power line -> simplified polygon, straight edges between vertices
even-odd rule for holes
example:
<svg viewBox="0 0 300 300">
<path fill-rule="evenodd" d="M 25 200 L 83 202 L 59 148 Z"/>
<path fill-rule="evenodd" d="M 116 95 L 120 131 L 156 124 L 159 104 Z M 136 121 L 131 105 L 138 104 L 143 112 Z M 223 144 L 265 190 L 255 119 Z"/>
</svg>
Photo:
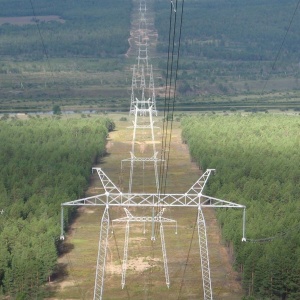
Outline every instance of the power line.
<svg viewBox="0 0 300 300">
<path fill-rule="evenodd" d="M 161 153 L 161 161 L 159 175 L 159 193 L 164 193 L 166 186 L 166 178 L 167 166 L 168 162 L 166 160 L 167 142 L 168 134 L 169 116 L 170 101 L 171 97 L 170 96 L 170 92 L 172 80 L 172 74 L 174 55 L 174 50 L 176 27 L 177 15 L 176 11 L 177 5 L 177 0 L 176 1 L 176 8 L 174 8 L 174 4 L 172 0 L 170 3 L 169 30 L 168 47 L 167 72 L 166 77 L 165 88 L 164 109 L 163 128 L 162 132 Z M 154 235 L 157 232 L 159 225 L 157 222 L 154 229 Z M 173 11 L 175 15 L 173 23 L 173 21 Z M 158 207 L 156 213 L 158 213 L 160 209 Z"/>
<path fill-rule="evenodd" d="M 170 9 L 169 24 L 168 54 L 167 65 L 167 70 L 165 86 L 164 114 L 163 122 L 162 139 L 161 162 L 160 166 L 159 179 L 159 192 L 164 194 L 166 191 L 168 171 L 169 162 L 171 145 L 171 141 L 173 125 L 173 118 L 175 106 L 176 94 L 177 78 L 179 62 L 180 49 L 182 29 L 184 1 L 182 1 L 180 22 L 180 26 L 179 37 L 176 31 L 177 27 L 178 0 L 176 0 L 175 4 L 171 1 Z M 173 98 L 171 95 L 171 87 L 174 79 L 174 83 Z M 155 227 L 155 233 L 158 229 L 159 223 Z M 173 75 L 173 69 L 175 69 L 175 75 Z M 177 54 L 176 51 L 176 41 L 177 43 Z M 172 16 L 174 11 L 174 17 Z"/>
<path fill-rule="evenodd" d="M 198 218 L 196 214 L 195 222 L 194 223 L 192 235 L 190 240 L 190 244 L 189 247 L 185 264 L 184 270 L 182 276 L 180 284 L 180 288 L 179 290 L 178 297 L 177 299 L 179 300 L 180 298 L 183 286 L 184 279 L 186 272 L 186 271 L 188 264 L 189 259 L 192 246 L 193 238 L 194 240 L 194 235 Z"/>
<path fill-rule="evenodd" d="M 117 241 L 113 227 L 113 222 L 111 222 L 113 236 L 117 251 L 118 258 L 121 264 L 122 264 L 122 261 L 121 256 L 119 250 L 118 244 Z M 127 298 L 130 299 L 130 296 L 127 285 L 125 285 L 126 295 L 127 293 Z M 109 210 L 108 214 L 109 212 L 109 219 L 112 220 L 111 215 Z"/>
<path fill-rule="evenodd" d="M 300 226 L 300 225 L 297 226 L 291 229 L 277 233 L 277 234 L 272 236 L 259 238 L 257 239 L 246 239 L 246 242 L 253 243 L 263 243 L 270 242 L 276 239 L 282 239 L 285 237 L 286 237 L 294 232 L 299 232 Z"/>
<path fill-rule="evenodd" d="M 44 54 L 46 57 L 48 64 L 48 65 L 51 70 L 50 65 L 49 58 L 47 50 L 45 44 L 44 39 L 41 33 L 41 32 L 36 13 L 35 12 L 34 6 L 32 0 L 29 0 L 30 2 L 33 14 L 35 23 L 38 30 L 39 35 L 41 42 Z"/>
<path fill-rule="evenodd" d="M 180 29 L 178 41 L 177 55 L 176 66 L 175 76 L 174 85 L 173 97 L 172 106 L 171 121 L 169 137 L 169 141 L 167 155 L 167 164 L 166 171 L 165 188 L 164 192 L 165 194 L 168 171 L 169 163 L 171 144 L 172 134 L 174 118 L 174 113 L 176 98 L 177 79 L 178 77 L 179 60 L 180 54 L 181 36 L 182 32 L 183 14 L 184 4 L 184 0 L 182 2 L 181 12 L 180 25 Z M 177 1 L 176 3 L 176 12 L 177 10 Z"/>
<path fill-rule="evenodd" d="M 32 1 L 33 0 L 29 0 L 31 6 L 32 12 L 34 19 L 38 32 L 39 37 L 42 45 L 43 52 L 46 58 L 47 64 L 50 71 L 50 75 L 54 85 L 55 79 L 53 68 L 50 62 L 49 56 L 44 38 L 42 34 L 41 28 L 40 28 L 37 16 L 34 5 Z M 62 102 L 62 98 L 60 93 L 58 92 L 59 103 L 60 102 Z M 53 108 L 55 103 L 53 97 L 52 99 L 52 104 Z M 65 115 L 67 115 L 66 113 Z"/>
<path fill-rule="evenodd" d="M 169 162 L 171 141 L 173 122 L 173 116 L 175 104 L 176 94 L 176 89 L 177 75 L 179 63 L 180 46 L 182 29 L 183 13 L 184 1 L 182 2 L 180 24 L 180 30 L 177 47 L 177 53 L 176 60 L 174 59 L 176 46 L 175 48 L 177 33 L 176 35 L 177 23 L 178 1 L 176 0 L 175 6 L 172 0 L 170 7 L 169 26 L 168 53 L 167 66 L 167 70 L 165 86 L 164 114 L 161 147 L 161 162 L 159 172 L 159 194 L 166 192 L 167 179 L 168 167 Z M 174 61 L 176 62 L 175 67 L 175 79 L 173 97 L 171 97 L 171 89 L 173 77 Z M 157 222 L 154 226 L 154 237 L 158 229 L 159 225 Z M 160 209 L 158 206 L 156 209 L 156 213 L 160 213 Z M 171 120 L 169 120 L 170 109 L 171 107 Z M 169 130 L 169 121 L 171 125 Z M 173 18 L 173 11 L 175 15 Z M 171 98 L 173 100 L 171 103 Z"/>
<path fill-rule="evenodd" d="M 173 12 L 173 5 L 171 2 L 169 21 L 169 32 L 168 47 L 167 66 L 166 76 L 165 87 L 164 107 L 163 123 L 162 138 L 161 145 L 162 143 L 161 159 L 162 163 L 160 165 L 160 179 L 159 184 L 160 188 L 163 181 L 163 174 L 165 165 L 165 161 L 163 159 L 165 155 L 164 152 L 165 146 L 166 126 L 167 118 L 166 113 L 167 109 L 167 92 L 168 90 L 169 72 L 170 50 L 171 40 L 172 25 L 172 21 L 173 17 L 172 18 Z"/>
<path fill-rule="evenodd" d="M 282 41 L 272 65 L 271 72 L 275 69 L 275 66 L 278 60 L 282 50 L 284 44 L 286 40 L 287 36 L 289 32 L 293 21 L 297 11 L 300 4 L 300 0 L 299 0 L 295 8 L 292 16 L 290 20 L 289 24 Z M 268 83 L 269 82 L 271 73 L 270 73 L 268 78 L 265 83 L 261 92 L 261 96 L 263 94 Z"/>
<path fill-rule="evenodd" d="M 167 139 L 171 139 L 171 129 L 169 134 L 168 136 L 169 126 L 169 118 L 170 120 L 171 125 L 173 121 L 172 114 L 171 115 L 171 119 L 170 116 L 170 110 L 171 94 L 171 90 L 173 75 L 173 65 L 174 61 L 175 45 L 176 30 L 177 22 L 177 5 L 178 1 L 176 0 L 175 9 L 173 7 L 173 3 L 171 2 L 175 13 L 174 20 L 173 30 L 172 41 L 172 47 L 171 64 L 169 82 L 169 87 L 167 90 L 168 94 L 167 109 L 165 106 L 165 110 L 167 110 L 167 112 L 166 116 L 167 120 L 163 120 L 166 121 L 166 128 L 164 142 L 165 142 L 163 148 L 164 146 L 163 152 L 165 164 L 165 170 L 162 177 L 163 193 L 165 193 L 167 176 L 168 164 L 169 163 L 168 159 L 169 155 L 166 153 L 171 150 L 168 147 L 171 141 Z"/>
<path fill-rule="evenodd" d="M 161 145 L 161 155 L 160 162 L 161 160 L 159 171 L 159 194 L 161 194 L 163 190 L 162 187 L 164 181 L 166 165 L 165 157 L 166 155 L 165 150 L 166 152 L 166 144 L 167 128 L 168 122 L 167 113 L 168 101 L 167 97 L 168 91 L 169 73 L 170 57 L 170 53 L 172 34 L 173 15 L 173 11 L 175 11 L 173 2 L 171 0 L 170 4 L 169 27 L 168 47 L 167 60 L 167 66 L 165 85 L 164 107 L 163 124 L 162 132 Z M 158 223 L 155 223 L 154 230 L 154 236 L 155 236 L 158 229 Z M 156 213 L 159 213 L 159 209 L 157 206 Z M 169 88 L 170 90 L 170 85 Z"/>
<path fill-rule="evenodd" d="M 179 25 L 179 36 L 176 31 L 177 26 L 178 0 L 176 3 L 171 2 L 170 13 L 170 26 L 169 31 L 168 54 L 167 69 L 166 82 L 165 93 L 164 114 L 162 142 L 162 158 L 163 164 L 161 164 L 160 175 L 160 185 L 161 191 L 165 192 L 166 187 L 168 167 L 170 154 L 170 149 L 172 132 L 174 109 L 175 109 L 176 95 L 177 78 L 179 62 L 181 40 L 183 17 L 184 1 L 182 1 L 180 22 Z M 174 80 L 173 98 L 171 95 L 171 87 Z M 172 25 L 172 20 L 173 10 L 175 12 L 174 21 Z M 172 73 L 175 68 L 175 75 Z M 177 47 L 177 54 L 176 51 L 176 45 Z"/>
</svg>

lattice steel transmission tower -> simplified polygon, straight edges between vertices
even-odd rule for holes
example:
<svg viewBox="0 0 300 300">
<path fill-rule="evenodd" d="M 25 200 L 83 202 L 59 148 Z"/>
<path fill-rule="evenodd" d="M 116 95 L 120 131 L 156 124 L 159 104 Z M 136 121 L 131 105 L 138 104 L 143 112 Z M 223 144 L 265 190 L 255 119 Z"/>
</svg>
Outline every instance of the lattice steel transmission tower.
<svg viewBox="0 0 300 300">
<path fill-rule="evenodd" d="M 209 168 L 195 183 L 187 192 L 182 194 L 132 193 L 123 193 L 117 187 L 108 177 L 101 168 L 94 168 L 97 172 L 104 188 L 105 192 L 101 194 L 68 202 L 62 203 L 61 208 L 61 239 L 64 239 L 64 226 L 63 215 L 64 207 L 73 206 L 103 206 L 105 209 L 101 221 L 98 254 L 94 294 L 94 300 L 102 299 L 104 287 L 104 281 L 105 269 L 107 246 L 110 222 L 109 213 L 109 208 L 116 207 L 130 208 L 134 207 L 153 208 L 159 208 L 159 209 L 175 207 L 188 208 L 192 207 L 198 210 L 197 226 L 198 230 L 199 248 L 201 263 L 203 288 L 205 300 L 212 299 L 212 292 L 207 241 L 205 220 L 203 216 L 202 208 L 206 207 L 215 208 L 236 208 L 243 209 L 243 236 L 242 240 L 245 241 L 245 206 L 228 201 L 209 196 L 203 194 L 203 190 L 210 175 L 214 170 Z M 122 276 L 122 287 L 125 282 Z M 157 220 L 161 216 L 156 216 Z M 130 215 L 126 217 L 130 219 Z"/>
<path fill-rule="evenodd" d="M 140 0 L 139 6 L 138 43 L 138 51 L 137 56 L 138 64 L 133 66 L 133 70 L 131 92 L 130 114 L 134 116 L 133 126 L 132 147 L 130 154 L 130 158 L 122 160 L 122 163 L 129 161 L 130 163 L 130 175 L 128 193 L 132 193 L 134 169 L 136 163 L 142 163 L 144 169 L 145 163 L 153 162 L 156 192 L 159 193 L 159 185 L 158 162 L 159 162 L 158 155 L 155 144 L 154 123 L 153 117 L 157 116 L 155 90 L 153 71 L 152 65 L 149 65 L 148 51 L 147 48 L 148 35 L 146 13 L 147 11 L 146 0 Z M 138 140 L 138 131 L 149 132 L 143 135 L 150 136 L 150 141 L 146 141 L 152 145 L 152 155 L 148 157 L 141 155 L 137 156 L 135 147 L 137 143 L 145 143 L 145 140 Z"/>
<path fill-rule="evenodd" d="M 211 281 L 205 219 L 204 219 L 202 207 L 229 208 L 236 208 L 243 209 L 243 240 L 245 240 L 245 206 L 202 194 L 209 176 L 216 171 L 212 169 L 206 170 L 200 178 L 183 194 L 162 193 L 160 187 L 158 165 L 164 162 L 158 158 L 158 152 L 156 148 L 154 119 L 157 115 L 155 93 L 155 86 L 152 66 L 149 62 L 148 53 L 148 46 L 147 11 L 146 0 L 140 0 L 139 4 L 138 31 L 137 44 L 138 48 L 137 59 L 137 64 L 133 65 L 132 69 L 131 100 L 129 112 L 133 117 L 131 150 L 130 157 L 121 161 L 121 169 L 125 163 L 130 163 L 128 192 L 124 192 L 114 184 L 101 168 L 93 168 L 97 173 L 104 189 L 104 193 L 98 195 L 62 203 L 61 208 L 61 239 L 64 239 L 64 208 L 70 206 L 103 206 L 104 210 L 101 220 L 97 261 L 94 290 L 94 300 L 102 300 L 104 289 L 106 260 L 109 232 L 111 222 L 123 222 L 125 226 L 125 238 L 122 265 L 121 287 L 124 288 L 126 281 L 126 275 L 130 224 L 138 222 L 145 223 L 149 221 L 152 225 L 151 240 L 155 241 L 155 224 L 159 224 L 166 285 L 170 287 L 170 280 L 168 268 L 167 254 L 164 235 L 163 224 L 168 223 L 173 224 L 177 227 L 177 221 L 163 217 L 164 210 L 168 208 L 197 208 L 197 224 L 204 299 L 213 300 Z M 139 165 L 144 168 L 145 164 L 153 164 L 153 193 L 147 193 L 136 191 L 136 185 L 134 179 L 135 168 Z M 140 131 L 145 132 L 151 146 L 151 155 L 136 152 L 136 143 L 142 143 Z M 123 207 L 126 217 L 111 220 L 109 212 L 112 207 Z M 135 216 L 130 212 L 130 208 L 143 208 L 149 212 L 149 216 Z"/>
</svg>

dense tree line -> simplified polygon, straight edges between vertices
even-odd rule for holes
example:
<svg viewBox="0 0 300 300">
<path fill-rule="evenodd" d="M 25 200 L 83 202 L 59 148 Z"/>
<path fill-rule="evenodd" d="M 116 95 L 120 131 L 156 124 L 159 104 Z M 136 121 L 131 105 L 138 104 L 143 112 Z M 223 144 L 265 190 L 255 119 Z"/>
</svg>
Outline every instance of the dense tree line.
<svg viewBox="0 0 300 300">
<path fill-rule="evenodd" d="M 300 159 L 299 155 L 300 137 L 300 123 L 299 116 L 267 115 L 254 114 L 245 116 L 239 115 L 224 116 L 206 115 L 185 118 L 182 122 L 183 128 L 182 134 L 184 140 L 188 143 L 191 155 L 196 160 L 203 170 L 207 168 L 217 168 L 217 174 L 209 180 L 208 193 L 214 196 L 236 202 L 247 206 L 246 235 L 249 241 L 245 243 L 241 243 L 242 214 L 238 211 L 223 209 L 217 210 L 218 220 L 223 233 L 223 237 L 229 247 L 233 247 L 235 266 L 241 273 L 243 286 L 248 299 L 300 299 L 300 222 L 299 218 L 300 206 L 299 198 L 300 192 Z"/>
<path fill-rule="evenodd" d="M 257 0 L 249 2 L 245 0 L 241 1 L 231 0 L 224 1 L 220 0 L 206 1 L 208 0 L 195 0 L 185 2 L 184 7 L 184 16 L 182 32 L 182 51 L 187 54 L 209 58 L 230 60 L 237 61 L 250 61 L 273 60 L 277 53 L 287 29 L 290 21 L 296 8 L 296 2 L 292 0 L 285 1 L 275 0 Z M 167 26 L 169 21 L 166 17 L 170 7 L 165 1 L 156 1 L 156 20 L 155 25 L 158 30 L 160 43 L 159 49 L 163 51 L 167 51 L 169 31 Z M 281 53 L 284 60 L 290 60 L 299 56 L 299 44 L 300 40 L 299 27 L 299 18 L 294 18 L 293 22 Z M 181 23 L 177 20 L 178 26 Z M 180 0 L 178 8 L 181 4 Z"/>
<path fill-rule="evenodd" d="M 182 28 L 180 28 L 181 14 L 181 1 L 173 1 L 177 6 L 175 49 L 172 54 L 176 57 L 179 34 L 181 32 L 180 53 L 180 68 L 188 71 L 179 75 L 179 80 L 187 80 L 191 87 L 187 93 L 195 95 L 200 91 L 204 94 L 207 89 L 214 94 L 233 94 L 237 91 L 245 92 L 237 82 L 245 80 L 266 80 L 278 78 L 288 78 L 292 81 L 299 77 L 299 48 L 300 36 L 298 28 L 300 24 L 296 1 L 292 0 L 283 1 L 273 0 L 238 1 L 234 0 L 193 0 L 184 2 L 184 8 Z M 173 38 L 173 29 L 169 32 L 169 20 L 171 4 L 161 0 L 155 0 L 155 26 L 158 32 L 158 38 L 157 51 L 163 54 L 167 52 L 169 47 L 169 33 Z M 280 90 L 280 84 L 266 85 L 266 90 Z M 172 29 L 175 23 L 174 10 L 173 12 Z M 294 86 L 289 88 L 297 88 L 296 83 Z M 221 83 L 223 88 L 217 87 Z"/>
<path fill-rule="evenodd" d="M 8 23 L 0 26 L 1 41 L 0 50 L 1 54 L 16 57 L 26 57 L 32 59 L 37 59 L 42 58 L 45 54 L 43 43 L 49 56 L 54 57 L 83 56 L 110 57 L 125 53 L 128 48 L 128 41 L 130 25 L 131 1 L 116 0 L 112 2 L 107 0 L 94 1 L 90 0 L 80 1 L 61 1 L 55 0 L 50 2 L 45 0 L 39 1 L 32 1 L 35 14 L 35 16 L 44 16 L 55 15 L 60 17 L 63 22 L 37 20 L 39 29 L 33 24 L 19 26 Z M 11 17 L 30 16 L 34 17 L 33 10 L 30 2 L 25 2 L 2 0 L 0 2 L 0 17 Z M 40 32 L 44 41 L 41 41 Z"/>
<path fill-rule="evenodd" d="M 47 119 L 35 118 L 26 121 L 16 120 L 0 120 L 0 210 L 4 210 L 0 217 L 0 295 L 8 295 L 15 299 L 43 299 L 44 293 L 43 284 L 50 279 L 56 268 L 57 257 L 59 253 L 60 217 L 60 203 L 83 196 L 87 187 L 92 166 L 105 151 L 105 139 L 109 129 L 114 129 L 114 123 L 107 118 L 79 119 Z M 65 220 L 66 227 L 75 212 L 71 210 Z"/>
</svg>

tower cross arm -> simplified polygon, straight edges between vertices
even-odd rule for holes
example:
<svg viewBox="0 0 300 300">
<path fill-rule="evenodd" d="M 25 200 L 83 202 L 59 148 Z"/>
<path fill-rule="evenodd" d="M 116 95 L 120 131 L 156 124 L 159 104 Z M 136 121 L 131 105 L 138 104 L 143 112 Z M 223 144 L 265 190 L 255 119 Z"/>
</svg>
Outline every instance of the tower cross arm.
<svg viewBox="0 0 300 300">
<path fill-rule="evenodd" d="M 106 193 L 97 195 L 68 202 L 62 203 L 62 206 L 104 206 L 108 205 L 110 206 L 133 207 L 200 207 L 211 207 L 236 208 L 245 208 L 245 206 L 228 201 L 209 196 L 204 195 L 200 194 L 153 194 L 131 193 L 112 193 L 106 192 Z"/>
<path fill-rule="evenodd" d="M 105 193 L 68 202 L 62 203 L 62 206 L 110 206 L 133 207 L 162 207 L 160 208 L 169 207 L 212 207 L 235 208 L 245 208 L 245 206 L 243 205 L 209 196 L 201 194 L 209 176 L 214 170 L 209 168 L 188 191 L 187 193 L 181 194 L 161 194 L 153 193 L 149 194 L 145 193 L 122 193 L 119 189 L 100 168 L 93 168 L 96 170 L 103 185 Z M 155 154 L 153 158 L 157 157 Z"/>
<path fill-rule="evenodd" d="M 228 208 L 246 208 L 246 206 L 229 201 L 220 199 L 213 197 L 205 195 L 201 195 L 201 207 L 214 207 L 219 208 L 217 207 Z"/>
<path fill-rule="evenodd" d="M 107 204 L 107 194 L 99 194 L 99 195 L 83 198 L 66 202 L 62 203 L 61 206 L 106 206 Z"/>
<path fill-rule="evenodd" d="M 215 170 L 216 169 L 207 169 L 202 175 L 187 192 L 187 194 L 192 193 L 202 193 L 203 190 L 211 173 L 213 172 L 214 174 Z"/>
<path fill-rule="evenodd" d="M 93 168 L 93 170 L 96 170 L 100 179 L 104 189 L 105 189 L 105 192 L 112 193 L 121 193 L 121 191 L 119 189 L 112 181 L 102 170 L 101 168 Z"/>
</svg>

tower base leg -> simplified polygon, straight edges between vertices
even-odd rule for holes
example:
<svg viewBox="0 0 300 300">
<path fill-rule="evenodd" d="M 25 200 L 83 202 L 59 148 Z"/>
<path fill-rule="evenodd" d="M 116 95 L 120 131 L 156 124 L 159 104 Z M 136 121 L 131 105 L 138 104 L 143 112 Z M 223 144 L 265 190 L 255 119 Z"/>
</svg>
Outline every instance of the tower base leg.
<svg viewBox="0 0 300 300">
<path fill-rule="evenodd" d="M 101 221 L 100 233 L 98 250 L 98 254 L 96 270 L 95 282 L 94 293 L 94 300 L 101 300 L 102 298 L 103 291 L 104 287 L 104 281 L 106 262 L 107 247 L 108 243 L 109 227 L 110 218 L 109 217 L 109 211 L 108 207 L 106 207 L 103 214 Z"/>
</svg>

